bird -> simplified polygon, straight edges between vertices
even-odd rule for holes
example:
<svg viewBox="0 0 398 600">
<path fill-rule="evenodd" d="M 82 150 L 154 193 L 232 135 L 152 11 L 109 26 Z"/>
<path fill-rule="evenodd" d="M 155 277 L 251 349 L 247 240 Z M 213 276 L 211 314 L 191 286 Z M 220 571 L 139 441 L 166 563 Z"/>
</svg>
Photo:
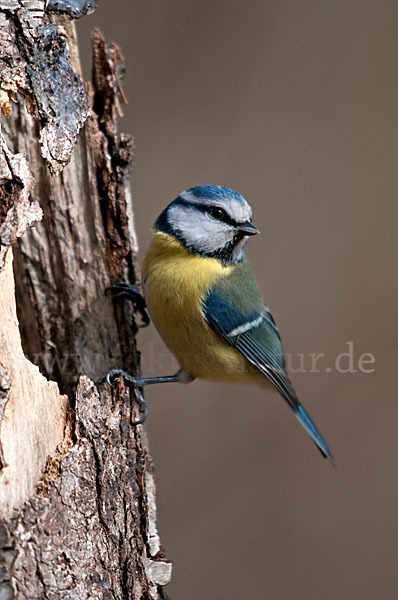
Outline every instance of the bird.
<svg viewBox="0 0 398 600">
<path fill-rule="evenodd" d="M 265 387 L 274 386 L 323 455 L 334 464 L 332 454 L 316 426 L 298 399 L 286 369 L 284 352 L 278 328 L 260 293 L 253 270 L 244 251 L 246 241 L 260 232 L 252 222 L 252 208 L 241 194 L 231 189 L 216 185 L 200 185 L 183 191 L 161 213 L 155 222 L 150 245 L 143 262 L 142 273 L 145 302 L 153 323 L 169 349 L 178 360 L 180 368 L 176 374 L 156 377 L 133 377 L 121 369 L 113 369 L 98 381 L 110 381 L 120 374 L 129 382 L 140 387 L 157 383 L 191 383 L 195 378 L 218 382 L 253 384 Z M 135 299 L 138 291 L 124 282 L 113 286 L 118 293 Z M 136 423 L 142 423 L 147 414 L 145 409 L 145 416 Z M 141 406 L 145 402 L 140 394 Z"/>
</svg>

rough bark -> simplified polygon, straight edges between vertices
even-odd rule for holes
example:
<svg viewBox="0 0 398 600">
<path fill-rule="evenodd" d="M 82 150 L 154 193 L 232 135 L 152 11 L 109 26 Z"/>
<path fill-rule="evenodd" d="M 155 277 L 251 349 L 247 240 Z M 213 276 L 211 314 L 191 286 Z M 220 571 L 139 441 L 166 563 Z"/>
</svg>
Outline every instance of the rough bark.
<svg viewBox="0 0 398 600">
<path fill-rule="evenodd" d="M 139 414 L 133 391 L 119 383 L 111 392 L 106 385 L 100 395 L 92 381 L 111 367 L 123 366 L 133 373 L 139 373 L 139 356 L 135 343 L 137 328 L 132 307 L 107 297 L 103 291 L 116 280 L 140 283 L 136 260 L 137 245 L 128 177 L 133 154 L 133 139 L 117 132 L 117 119 L 124 96 L 122 88 L 123 58 L 116 45 L 107 46 L 98 30 L 93 34 L 93 85 L 82 85 L 74 27 L 65 17 L 47 17 L 44 2 L 0 1 L 0 101 L 3 132 L 0 142 L 0 351 L 0 598 L 49 598 L 78 599 L 166 598 L 162 587 L 170 580 L 171 564 L 163 554 L 156 528 L 156 511 L 153 469 L 143 427 L 133 425 Z M 78 17 L 93 10 L 95 2 L 64 2 L 50 2 L 51 11 Z M 16 294 L 14 294 L 11 247 L 13 243 Z"/>
</svg>

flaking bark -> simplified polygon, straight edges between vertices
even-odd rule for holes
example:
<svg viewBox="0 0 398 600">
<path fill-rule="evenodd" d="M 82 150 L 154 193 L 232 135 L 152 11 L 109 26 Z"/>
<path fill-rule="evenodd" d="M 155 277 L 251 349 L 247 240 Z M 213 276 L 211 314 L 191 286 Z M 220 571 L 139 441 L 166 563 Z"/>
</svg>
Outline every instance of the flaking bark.
<svg viewBox="0 0 398 600">
<path fill-rule="evenodd" d="M 133 426 L 138 414 L 133 392 L 120 383 L 112 393 L 106 385 L 100 395 L 92 381 L 111 367 L 123 366 L 133 373 L 139 373 L 139 354 L 134 343 L 137 329 L 132 308 L 104 295 L 105 288 L 119 279 L 139 284 L 132 202 L 128 179 L 133 153 L 133 138 L 117 133 L 117 115 L 121 113 L 123 58 L 117 45 L 107 46 L 98 30 L 93 34 L 93 85 L 82 85 L 74 27 L 62 16 L 51 22 L 44 12 L 45 2 L 0 1 L 0 25 L 4 34 L 0 42 L 0 104 L 3 114 L 0 144 L 0 307 L 0 442 L 0 598 L 118 599 L 166 598 L 162 587 L 170 580 L 171 564 L 163 554 L 157 532 L 153 468 L 142 426 Z M 66 9 L 90 12 L 96 2 L 51 3 L 52 11 Z M 19 327 L 16 318 L 11 249 L 13 243 L 14 269 Z M 66 84 L 68 98 L 62 98 L 60 83 Z"/>
</svg>

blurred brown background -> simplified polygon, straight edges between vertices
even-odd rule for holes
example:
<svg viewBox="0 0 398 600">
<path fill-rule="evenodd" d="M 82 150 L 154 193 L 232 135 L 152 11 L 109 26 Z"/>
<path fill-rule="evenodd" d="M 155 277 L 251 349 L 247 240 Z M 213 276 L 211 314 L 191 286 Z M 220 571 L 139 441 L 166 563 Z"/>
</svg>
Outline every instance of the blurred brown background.
<svg viewBox="0 0 398 600">
<path fill-rule="evenodd" d="M 130 102 L 120 128 L 136 137 L 136 158 L 132 180 L 137 224 L 142 251 L 148 246 L 150 226 L 160 211 L 185 188 L 206 182 L 238 189 L 253 206 L 254 220 L 263 233 L 247 246 L 264 295 L 278 323 L 294 370 L 300 367 L 298 354 L 304 354 L 304 371 L 291 374 L 298 393 L 334 451 L 337 470 L 324 461 L 277 394 L 249 388 L 195 382 L 189 386 L 153 387 L 146 392 L 150 405 L 148 428 L 156 468 L 160 535 L 174 566 L 173 581 L 167 588 L 173 600 L 239 600 L 243 598 L 288 599 L 396 599 L 398 587 L 397 551 L 398 541 L 398 407 L 395 385 L 397 334 L 396 320 L 398 40 L 398 4 L 393 1 L 227 1 L 102 0 L 96 13 L 78 24 L 86 71 L 89 58 L 89 29 L 98 24 L 108 39 L 121 45 L 127 60 L 126 92 Z M 139 334 L 145 374 L 169 373 L 176 367 L 152 326 Z M 335 358 L 345 351 L 353 341 L 355 374 L 336 371 Z M 375 356 L 372 374 L 358 371 L 358 359 L 365 352 Z M 323 353 L 317 373 L 311 372 L 310 353 Z"/>
</svg>

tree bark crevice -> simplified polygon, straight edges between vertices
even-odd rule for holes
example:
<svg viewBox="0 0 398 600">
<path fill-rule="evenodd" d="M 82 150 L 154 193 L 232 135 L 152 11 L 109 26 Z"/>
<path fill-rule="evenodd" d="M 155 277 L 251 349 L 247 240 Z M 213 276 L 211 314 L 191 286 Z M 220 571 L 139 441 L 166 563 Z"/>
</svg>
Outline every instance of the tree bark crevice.
<svg viewBox="0 0 398 600">
<path fill-rule="evenodd" d="M 93 85 L 80 84 L 80 70 L 74 25 L 59 15 L 50 23 L 40 0 L 23 3 L 0 0 L 0 23 L 8 23 L 8 45 L 0 41 L 0 65 L 9 67 L 0 73 L 0 104 L 3 108 L 0 160 L 0 253 L 5 267 L 0 272 L 0 407 L 2 455 L 0 467 L 0 598 L 107 599 L 166 599 L 163 587 L 171 578 L 171 565 L 163 552 L 157 530 L 154 474 L 144 428 L 133 425 L 139 414 L 134 392 L 122 383 L 97 389 L 92 381 L 112 367 L 120 366 L 139 374 L 140 366 L 135 337 L 137 330 L 132 306 L 106 296 L 104 290 L 119 279 L 138 285 L 137 243 L 129 178 L 134 149 L 132 137 L 117 133 L 117 118 L 120 111 L 123 58 L 116 44 L 108 46 L 98 30 L 93 33 Z M 55 80 L 56 95 L 47 97 L 44 83 Z M 73 88 L 67 103 L 62 101 L 60 84 L 65 80 L 67 93 Z M 10 104 L 16 93 L 22 102 Z M 82 12 L 95 3 L 84 2 Z"/>
<path fill-rule="evenodd" d="M 153 478 L 152 464 L 146 448 L 132 426 L 132 405 L 116 395 L 115 401 L 108 395 L 100 397 L 92 381 L 82 375 L 76 392 L 76 441 L 59 462 L 59 475 L 47 483 L 46 493 L 36 494 L 25 504 L 16 521 L 16 525 L 12 532 L 12 545 L 8 536 L 8 547 L 19 548 L 13 564 L 13 577 L 18 598 L 46 597 L 55 590 L 62 591 L 64 600 L 96 598 L 141 598 L 145 589 L 155 598 L 162 597 L 157 588 L 170 580 L 171 564 L 160 553 L 160 546 L 149 545 L 148 540 L 157 537 L 154 495 L 146 493 L 146 478 Z M 103 592 L 109 589 L 109 596 Z"/>
</svg>

